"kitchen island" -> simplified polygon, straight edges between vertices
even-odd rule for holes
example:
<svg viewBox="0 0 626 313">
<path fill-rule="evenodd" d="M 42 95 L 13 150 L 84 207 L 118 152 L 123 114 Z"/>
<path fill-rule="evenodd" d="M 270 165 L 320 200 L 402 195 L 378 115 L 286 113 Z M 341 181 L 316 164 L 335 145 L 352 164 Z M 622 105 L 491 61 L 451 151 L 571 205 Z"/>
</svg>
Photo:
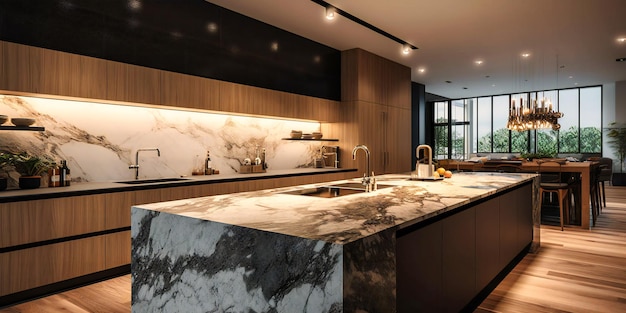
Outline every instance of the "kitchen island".
<svg viewBox="0 0 626 313">
<path fill-rule="evenodd" d="M 411 181 L 409 175 L 386 175 L 378 177 L 378 191 L 328 198 L 300 195 L 323 185 L 349 183 L 342 181 L 174 201 L 134 206 L 131 210 L 132 262 L 132 311 L 137 312 L 408 312 L 425 309 L 456 311 L 464 307 L 517 256 L 539 247 L 539 213 L 537 198 L 537 174 L 458 173 L 451 178 L 441 181 Z M 446 275 L 434 275 L 443 267 L 460 281 L 448 287 Z M 432 277 L 414 276 L 422 271 L 433 273 Z M 455 299 L 451 299 L 430 293 L 443 293 Z M 482 271 L 495 262 L 495 268 Z"/>
</svg>

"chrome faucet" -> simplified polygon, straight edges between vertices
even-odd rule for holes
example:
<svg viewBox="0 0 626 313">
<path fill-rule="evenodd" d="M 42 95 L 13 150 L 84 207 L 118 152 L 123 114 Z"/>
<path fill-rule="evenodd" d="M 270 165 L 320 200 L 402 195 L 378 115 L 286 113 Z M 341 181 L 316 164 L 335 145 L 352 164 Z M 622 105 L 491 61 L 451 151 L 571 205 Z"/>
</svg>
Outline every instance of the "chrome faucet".
<svg viewBox="0 0 626 313">
<path fill-rule="evenodd" d="M 135 179 L 138 179 L 139 171 L 139 152 L 142 151 L 156 151 L 158 156 L 160 157 L 160 150 L 157 148 L 141 148 L 143 149 L 139 149 L 136 151 L 135 164 L 130 165 L 129 168 L 130 169 L 134 169 L 135 171 Z"/>
<path fill-rule="evenodd" d="M 373 186 L 372 185 L 373 181 L 370 175 L 370 152 L 366 145 L 358 145 L 356 146 L 355 146 L 352 152 L 352 156 L 353 160 L 356 160 L 356 155 L 358 150 L 362 150 L 365 152 L 366 156 L 366 171 L 363 176 L 362 183 L 366 188 L 366 191 L 371 191 Z"/>
</svg>

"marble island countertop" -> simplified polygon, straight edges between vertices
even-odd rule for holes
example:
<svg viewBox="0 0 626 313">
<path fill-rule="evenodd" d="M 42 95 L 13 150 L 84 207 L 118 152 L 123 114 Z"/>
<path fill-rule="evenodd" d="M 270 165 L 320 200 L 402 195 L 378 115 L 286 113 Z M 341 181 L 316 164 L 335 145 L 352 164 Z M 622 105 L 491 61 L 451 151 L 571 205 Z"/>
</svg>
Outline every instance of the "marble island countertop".
<svg viewBox="0 0 626 313">
<path fill-rule="evenodd" d="M 174 187 L 207 184 L 262 179 L 284 177 L 356 171 L 354 168 L 298 168 L 300 169 L 278 170 L 269 170 L 265 173 L 243 174 L 224 174 L 214 175 L 184 176 L 182 180 L 174 181 L 169 181 L 141 184 L 126 184 L 118 182 L 120 181 L 132 181 L 132 179 L 123 179 L 107 182 L 92 182 L 72 183 L 72 186 L 55 188 L 43 187 L 35 189 L 13 189 L 0 191 L 0 203 L 62 197 L 75 196 L 90 194 L 106 193 L 148 189 Z"/>
<path fill-rule="evenodd" d="M 473 173 L 456 173 L 452 178 L 439 181 L 411 181 L 409 175 L 398 174 L 377 176 L 378 185 L 392 185 L 369 193 L 361 193 L 332 198 L 323 198 L 285 193 L 290 191 L 313 188 L 331 183 L 313 184 L 257 191 L 189 199 L 136 206 L 136 208 L 144 209 L 259 230 L 337 244 L 346 244 L 393 227 L 400 229 L 454 209 L 532 180 L 537 174 Z M 337 181 L 332 183 L 359 182 L 359 179 Z"/>
</svg>

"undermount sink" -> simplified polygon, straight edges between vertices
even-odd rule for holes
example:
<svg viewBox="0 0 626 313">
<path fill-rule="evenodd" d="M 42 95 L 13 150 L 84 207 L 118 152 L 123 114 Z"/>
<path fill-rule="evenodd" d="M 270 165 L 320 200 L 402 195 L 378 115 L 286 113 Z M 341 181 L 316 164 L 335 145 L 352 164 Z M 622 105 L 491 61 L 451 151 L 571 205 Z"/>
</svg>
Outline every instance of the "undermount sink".
<svg viewBox="0 0 626 313">
<path fill-rule="evenodd" d="M 309 196 L 324 198 L 333 198 L 348 195 L 354 194 L 365 193 L 366 191 L 365 187 L 360 183 L 342 183 L 340 184 L 328 185 L 324 186 L 295 190 L 282 193 L 285 194 Z M 391 187 L 394 185 L 381 185 L 379 184 L 376 188 L 381 189 Z"/>
<path fill-rule="evenodd" d="M 166 182 L 179 181 L 188 180 L 188 178 L 157 178 L 153 179 L 143 179 L 139 180 L 119 181 L 115 183 L 128 184 L 140 184 L 155 183 Z"/>
</svg>

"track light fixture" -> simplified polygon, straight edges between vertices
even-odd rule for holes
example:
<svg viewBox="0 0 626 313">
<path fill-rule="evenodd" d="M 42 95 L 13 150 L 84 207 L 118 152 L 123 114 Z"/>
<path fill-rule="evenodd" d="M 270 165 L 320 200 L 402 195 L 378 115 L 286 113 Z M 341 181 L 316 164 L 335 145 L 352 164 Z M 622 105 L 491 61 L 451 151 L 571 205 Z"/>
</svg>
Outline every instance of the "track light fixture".
<svg viewBox="0 0 626 313">
<path fill-rule="evenodd" d="M 344 16 L 350 20 L 386 37 L 399 43 L 402 45 L 402 54 L 408 54 L 412 50 L 418 49 L 417 47 L 401 39 L 386 32 L 381 29 L 362 20 L 354 16 L 349 13 L 338 8 L 322 0 L 310 0 L 325 8 L 326 12 L 325 16 L 327 19 L 332 20 L 338 15 Z"/>
<path fill-rule="evenodd" d="M 336 14 L 337 13 L 335 8 L 334 7 L 329 5 L 329 6 L 326 7 L 326 19 L 331 20 L 333 20 L 335 18 Z"/>
</svg>

